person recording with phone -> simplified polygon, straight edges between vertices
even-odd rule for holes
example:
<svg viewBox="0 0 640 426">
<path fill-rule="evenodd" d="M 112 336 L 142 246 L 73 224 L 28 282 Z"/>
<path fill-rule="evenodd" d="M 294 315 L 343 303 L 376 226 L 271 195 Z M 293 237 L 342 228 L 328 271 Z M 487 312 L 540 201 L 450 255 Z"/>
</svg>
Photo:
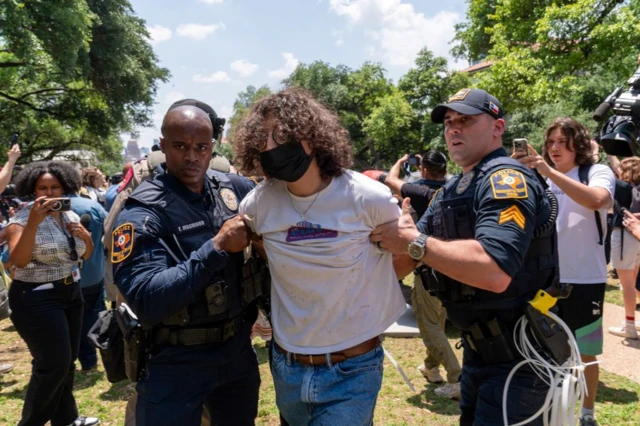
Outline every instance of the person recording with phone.
<svg viewBox="0 0 640 426">
<path fill-rule="evenodd" d="M 71 164 L 55 161 L 32 163 L 25 167 L 15 179 L 16 191 L 19 197 L 33 196 L 36 200 L 31 205 L 19 211 L 9 222 L 7 233 L 11 261 L 15 265 L 14 280 L 9 292 L 9 297 L 12 310 L 11 319 L 16 329 L 27 345 L 33 358 L 31 376 L 25 398 L 20 426 L 43 425 L 50 420 L 52 426 L 87 426 L 100 424 L 97 418 L 79 417 L 76 403 L 73 395 L 74 361 L 78 357 L 83 309 L 83 302 L 80 284 L 81 276 L 79 262 L 91 256 L 93 249 L 91 234 L 81 225 L 79 216 L 71 211 L 70 199 L 61 197 L 77 193 L 81 186 L 80 174 Z"/>
<path fill-rule="evenodd" d="M 447 157 L 442 153 L 435 150 L 428 150 L 422 157 L 418 154 L 406 155 L 401 158 L 394 164 L 385 178 L 384 182 L 391 190 L 394 195 L 401 195 L 403 199 L 407 197 L 411 198 L 411 204 L 416 212 L 417 218 L 420 218 L 425 211 L 431 198 L 435 193 L 439 189 L 446 183 L 447 163 Z M 418 166 L 421 176 L 419 181 L 411 183 L 407 183 L 400 178 L 400 170 L 408 166 Z"/>
</svg>

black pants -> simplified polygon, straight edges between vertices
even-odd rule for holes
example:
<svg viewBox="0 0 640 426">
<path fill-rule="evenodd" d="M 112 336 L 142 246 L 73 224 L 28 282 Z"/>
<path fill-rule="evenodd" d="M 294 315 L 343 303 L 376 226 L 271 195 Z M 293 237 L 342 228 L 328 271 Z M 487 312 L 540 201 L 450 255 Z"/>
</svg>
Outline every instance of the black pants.
<svg viewBox="0 0 640 426">
<path fill-rule="evenodd" d="M 72 423 L 78 416 L 77 406 L 72 392 L 74 377 L 74 361 L 78 355 L 82 317 L 83 301 L 79 284 L 75 283 L 69 285 L 57 284 L 52 289 L 34 290 L 39 284 L 14 281 L 9 292 L 10 303 L 12 310 L 11 319 L 20 336 L 26 343 L 32 356 L 32 372 L 25 399 L 20 426 L 43 426 L 47 421 L 51 421 L 51 426 L 66 426 Z"/>
<path fill-rule="evenodd" d="M 258 398 L 260 379 L 256 355 L 246 334 L 247 338 L 232 361 L 218 364 L 213 362 L 206 349 L 195 347 L 172 347 L 173 358 L 154 351 L 147 364 L 147 374 L 137 384 L 138 399 L 136 409 L 136 426 L 200 426 L 203 404 L 207 407 L 211 417 L 211 424 L 219 426 L 253 426 L 258 412 Z"/>
<path fill-rule="evenodd" d="M 96 366 L 98 358 L 96 349 L 89 340 L 87 336 L 88 332 L 98 319 L 99 313 L 105 310 L 104 280 L 100 280 L 97 284 L 90 286 L 81 288 L 84 303 L 79 356 L 79 361 L 83 370 L 87 370 Z"/>
</svg>

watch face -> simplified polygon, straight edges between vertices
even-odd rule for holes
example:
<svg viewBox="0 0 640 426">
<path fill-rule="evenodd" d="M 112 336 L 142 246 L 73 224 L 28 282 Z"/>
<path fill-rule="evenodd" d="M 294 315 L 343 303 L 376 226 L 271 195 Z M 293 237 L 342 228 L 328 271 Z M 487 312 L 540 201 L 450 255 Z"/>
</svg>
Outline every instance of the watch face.
<svg viewBox="0 0 640 426">
<path fill-rule="evenodd" d="M 408 245 L 408 252 L 410 257 L 415 260 L 419 260 L 423 257 L 424 253 L 424 247 L 419 244 L 415 242 L 412 243 Z"/>
</svg>

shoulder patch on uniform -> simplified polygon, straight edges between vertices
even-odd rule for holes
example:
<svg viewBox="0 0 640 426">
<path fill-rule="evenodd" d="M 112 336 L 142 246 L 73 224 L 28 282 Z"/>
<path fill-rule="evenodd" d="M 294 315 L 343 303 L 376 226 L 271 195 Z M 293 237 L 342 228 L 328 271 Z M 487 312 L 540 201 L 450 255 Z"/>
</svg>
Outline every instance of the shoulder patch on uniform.
<svg viewBox="0 0 640 426">
<path fill-rule="evenodd" d="M 512 205 L 512 206 L 506 209 L 501 212 L 498 220 L 498 224 L 502 225 L 508 222 L 512 221 L 522 229 L 524 230 L 526 222 L 526 220 L 523 214 L 520 209 L 516 205 Z"/>
<path fill-rule="evenodd" d="M 238 200 L 236 194 L 231 190 L 227 188 L 224 188 L 220 190 L 220 195 L 224 203 L 230 210 L 235 211 L 238 209 Z"/>
<path fill-rule="evenodd" d="M 524 175 L 519 171 L 512 169 L 505 169 L 494 172 L 490 177 L 490 180 L 494 199 L 524 199 L 528 198 L 528 191 Z"/>
<path fill-rule="evenodd" d="M 134 228 L 132 223 L 126 223 L 121 225 L 112 232 L 112 243 L 111 260 L 114 265 L 123 261 L 131 254 L 133 246 Z"/>
</svg>

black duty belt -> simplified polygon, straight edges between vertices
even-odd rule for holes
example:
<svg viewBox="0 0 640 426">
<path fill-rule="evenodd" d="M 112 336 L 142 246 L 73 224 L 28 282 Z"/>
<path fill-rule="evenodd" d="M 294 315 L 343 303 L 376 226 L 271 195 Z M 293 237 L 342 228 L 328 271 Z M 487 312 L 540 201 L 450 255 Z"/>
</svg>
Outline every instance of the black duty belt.
<svg viewBox="0 0 640 426">
<path fill-rule="evenodd" d="M 223 322 L 212 324 L 212 326 L 199 328 L 176 328 L 158 327 L 153 330 L 153 343 L 157 345 L 186 346 L 221 343 L 225 342 L 235 335 L 240 329 L 243 319 L 243 315 L 239 315 Z"/>
</svg>

